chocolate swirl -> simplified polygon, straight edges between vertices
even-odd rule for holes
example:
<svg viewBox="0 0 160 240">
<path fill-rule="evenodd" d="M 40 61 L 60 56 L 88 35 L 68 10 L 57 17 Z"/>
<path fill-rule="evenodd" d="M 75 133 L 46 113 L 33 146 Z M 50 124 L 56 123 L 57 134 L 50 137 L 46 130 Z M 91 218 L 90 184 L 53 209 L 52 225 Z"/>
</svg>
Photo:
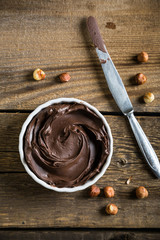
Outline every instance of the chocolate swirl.
<svg viewBox="0 0 160 240">
<path fill-rule="evenodd" d="M 25 159 L 29 167 L 37 176 L 39 178 L 49 184 L 58 187 L 72 187 L 84 184 L 87 180 L 92 178 L 100 171 L 106 160 L 109 154 L 108 139 L 108 135 L 104 124 L 97 114 L 83 104 L 73 103 L 62 103 L 51 105 L 41 110 L 30 122 L 25 133 L 24 142 L 24 151 Z"/>
</svg>

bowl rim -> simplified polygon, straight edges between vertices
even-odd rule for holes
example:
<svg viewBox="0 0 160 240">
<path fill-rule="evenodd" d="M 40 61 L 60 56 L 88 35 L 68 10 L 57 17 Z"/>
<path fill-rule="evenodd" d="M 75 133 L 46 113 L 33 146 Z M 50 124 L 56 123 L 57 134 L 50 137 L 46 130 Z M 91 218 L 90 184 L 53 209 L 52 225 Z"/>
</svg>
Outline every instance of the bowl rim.
<svg viewBox="0 0 160 240">
<path fill-rule="evenodd" d="M 52 190 L 59 192 L 74 192 L 78 191 L 83 190 L 94 184 L 102 177 L 109 166 L 111 161 L 111 159 L 113 152 L 113 138 L 111 132 L 111 130 L 108 123 L 104 117 L 98 110 L 98 109 L 93 106 L 85 101 L 75 98 L 57 98 L 48 101 L 40 105 L 32 111 L 26 119 L 22 126 L 19 136 L 19 149 L 20 159 L 27 173 L 31 176 L 33 180 L 41 185 L 46 188 Z M 36 176 L 30 169 L 26 162 L 24 157 L 23 144 L 23 138 L 26 131 L 28 125 L 35 115 L 43 109 L 53 104 L 61 103 L 63 102 L 67 102 L 69 103 L 74 102 L 85 105 L 86 106 L 95 112 L 102 120 L 107 130 L 109 141 L 109 154 L 104 165 L 103 166 L 101 170 L 95 177 L 90 180 L 89 180 L 82 185 L 70 188 L 68 187 L 59 188 L 54 186 L 50 185 Z"/>
</svg>

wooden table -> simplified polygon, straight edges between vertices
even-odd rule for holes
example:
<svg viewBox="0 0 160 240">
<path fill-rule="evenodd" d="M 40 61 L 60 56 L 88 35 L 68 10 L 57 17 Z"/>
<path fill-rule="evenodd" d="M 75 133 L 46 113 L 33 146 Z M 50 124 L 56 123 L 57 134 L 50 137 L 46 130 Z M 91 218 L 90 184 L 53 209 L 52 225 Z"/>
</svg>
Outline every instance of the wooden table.
<svg viewBox="0 0 160 240">
<path fill-rule="evenodd" d="M 0 143 L 0 239 L 108 239 L 160 239 L 160 184 L 147 165 L 137 145 L 127 120 L 119 110 L 109 91 L 94 48 L 86 28 L 86 18 L 91 15 L 96 17 L 103 37 L 109 52 L 121 76 L 134 107 L 137 118 L 153 146 L 160 159 L 160 0 L 154 0 L 118 0 L 114 1 L 110 0 L 85 0 L 81 1 L 75 0 L 62 0 L 56 1 L 52 0 L 36 1 L 2 0 L 0 4 L 0 30 L 1 34 L 0 45 Z M 102 189 L 107 185 L 115 187 L 115 197 L 110 200 L 102 196 L 95 198 L 88 197 L 88 190 L 81 191 L 76 193 L 58 193 L 46 189 L 34 182 L 24 169 L 20 161 L 18 150 L 18 138 L 22 124 L 32 110 L 44 102 L 59 97 L 75 97 L 86 101 L 98 108 L 104 115 L 110 125 L 114 141 L 114 151 L 111 163 L 105 174 L 96 184 Z M 149 192 L 148 199 L 138 200 L 135 196 L 135 188 L 141 185 L 145 186 Z M 104 211 L 106 204 L 114 202 L 120 210 L 116 216 L 107 216 Z M 32 77 L 33 70 L 37 67 L 43 69 L 48 77 L 42 81 L 34 81 Z M 144 73 L 148 80 L 144 85 L 138 86 L 133 83 L 133 76 L 140 72 Z M 149 55 L 149 61 L 145 64 L 138 64 L 134 57 L 141 51 L 146 51 Z M 147 90 L 153 92 L 156 100 L 150 104 L 143 104 L 142 97 Z M 66 71 L 70 73 L 72 79 L 64 84 L 60 83 L 57 76 Z M 128 186 L 125 182 L 132 175 L 132 181 Z"/>
</svg>

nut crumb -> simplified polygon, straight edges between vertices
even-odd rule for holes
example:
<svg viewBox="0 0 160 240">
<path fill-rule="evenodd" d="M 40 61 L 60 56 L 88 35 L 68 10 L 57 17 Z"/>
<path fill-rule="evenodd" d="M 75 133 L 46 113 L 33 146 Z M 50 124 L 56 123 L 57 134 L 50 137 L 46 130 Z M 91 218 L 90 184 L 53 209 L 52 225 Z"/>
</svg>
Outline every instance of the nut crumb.
<svg viewBox="0 0 160 240">
<path fill-rule="evenodd" d="M 132 176 L 131 176 L 126 180 L 126 184 L 129 185 L 132 179 Z"/>
<path fill-rule="evenodd" d="M 112 22 L 107 22 L 106 24 L 106 28 L 112 29 L 116 29 L 116 24 Z"/>
<path fill-rule="evenodd" d="M 100 63 L 102 64 L 105 64 L 106 62 L 106 60 L 102 59 L 100 59 Z"/>
<path fill-rule="evenodd" d="M 90 47 L 94 47 L 96 46 L 92 43 L 91 42 Z"/>
</svg>

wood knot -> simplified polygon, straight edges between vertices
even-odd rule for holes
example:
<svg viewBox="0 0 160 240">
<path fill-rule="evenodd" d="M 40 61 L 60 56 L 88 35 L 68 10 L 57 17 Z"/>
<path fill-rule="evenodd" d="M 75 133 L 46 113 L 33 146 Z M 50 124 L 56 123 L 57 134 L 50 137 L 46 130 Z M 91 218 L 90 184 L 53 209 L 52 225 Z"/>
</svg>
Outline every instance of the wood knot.
<svg viewBox="0 0 160 240">
<path fill-rule="evenodd" d="M 112 237 L 108 240 L 136 240 L 137 239 L 135 234 L 133 233 L 125 233 L 123 234 L 116 234 Z"/>
<path fill-rule="evenodd" d="M 88 9 L 93 11 L 94 10 L 96 9 L 96 4 L 95 4 L 91 1 L 89 1 L 89 3 L 88 1 L 86 5 Z"/>
<path fill-rule="evenodd" d="M 126 166 L 128 162 L 128 160 L 124 158 L 120 159 L 117 161 L 117 166 L 120 167 L 126 167 Z"/>
</svg>

